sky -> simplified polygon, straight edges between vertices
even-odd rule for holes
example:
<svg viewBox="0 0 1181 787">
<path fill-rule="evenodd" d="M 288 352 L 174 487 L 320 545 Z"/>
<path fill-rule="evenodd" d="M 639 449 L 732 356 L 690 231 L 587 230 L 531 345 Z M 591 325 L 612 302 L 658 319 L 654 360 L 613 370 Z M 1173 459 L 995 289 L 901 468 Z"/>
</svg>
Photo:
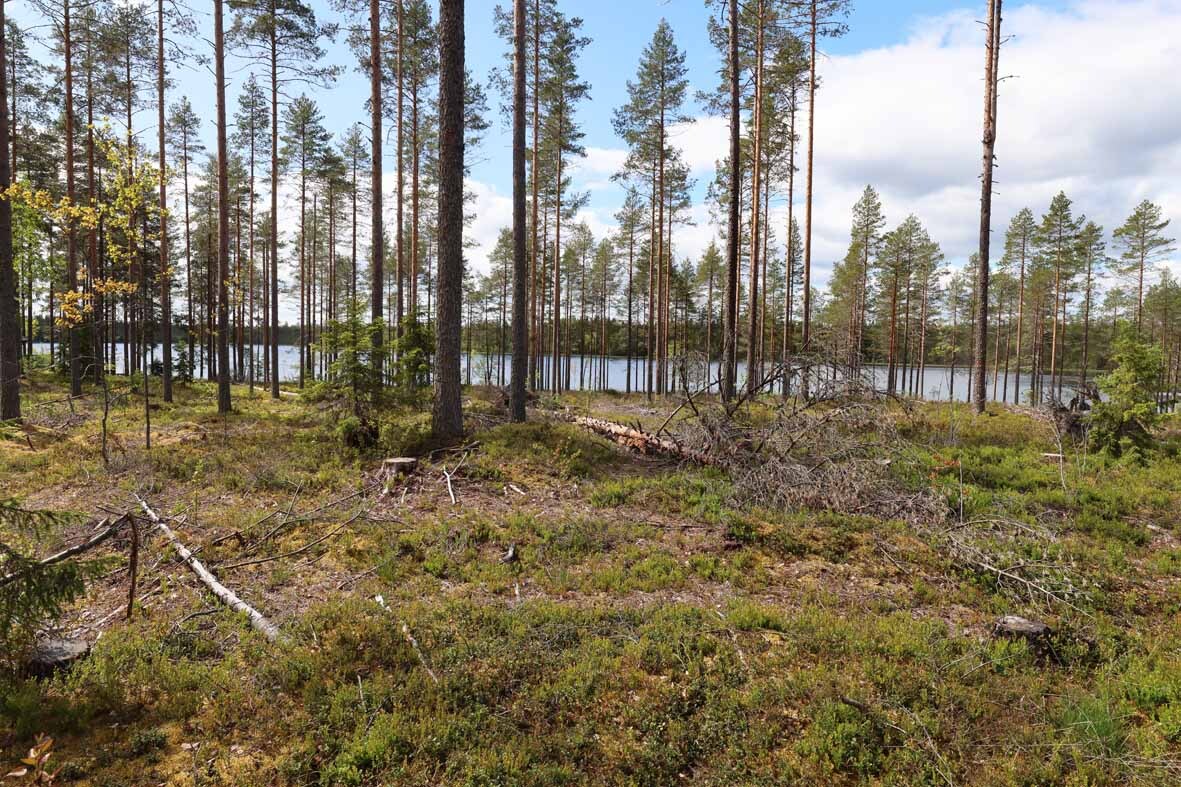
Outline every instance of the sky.
<svg viewBox="0 0 1181 787">
<path fill-rule="evenodd" d="M 1181 21 L 1181 0 L 1009 0 L 1005 7 L 993 230 L 998 243 L 1011 216 L 1027 205 L 1039 216 L 1060 189 L 1075 201 L 1075 209 L 1112 232 L 1142 198 L 1158 202 L 1181 231 Z M 890 227 L 915 213 L 942 246 L 951 266 L 962 265 L 976 246 L 978 227 L 983 48 L 984 0 L 854 0 L 847 36 L 823 41 L 816 117 L 814 279 L 821 287 L 848 246 L 851 206 L 868 183 L 879 191 Z M 584 19 L 583 33 L 592 39 L 578 65 L 591 86 L 590 99 L 577 110 L 588 155 L 573 167 L 574 188 L 591 194 L 580 216 L 599 237 L 610 231 L 623 194 L 610 181 L 626 153 L 611 127 L 611 112 L 626 99 L 626 84 L 660 19 L 667 18 L 686 55 L 692 94 L 716 85 L 719 59 L 706 37 L 705 0 L 559 0 L 564 13 Z M 510 132 L 499 112 L 500 97 L 488 89 L 493 125 L 479 149 L 467 151 L 472 170 L 467 186 L 477 199 L 468 233 L 470 264 L 482 272 L 500 229 L 511 225 Z M 697 180 L 692 226 L 678 227 L 672 240 L 677 258 L 697 258 L 717 233 L 704 202 L 705 185 L 727 147 L 726 119 L 707 116 L 692 98 L 686 111 L 697 120 L 672 132 Z M 345 71 L 334 87 L 307 91 L 320 105 L 330 130 L 340 135 L 354 122 L 366 122 L 368 82 L 345 43 L 325 41 L 326 63 L 340 64 Z M 486 80 L 491 69 L 502 64 L 505 45 L 492 31 L 493 0 L 467 0 L 466 11 L 467 65 L 477 79 Z M 209 68 L 177 70 L 172 95 L 187 94 L 204 121 L 208 148 L 214 149 L 214 90 Z M 233 59 L 228 66 L 231 114 L 250 65 Z M 153 107 L 137 115 L 136 129 L 146 141 L 155 139 Z M 312 3 L 322 20 L 345 22 L 327 1 Z M 294 230 L 294 201 L 287 187 L 282 221 Z M 786 200 L 782 197 L 771 209 L 776 228 L 786 224 Z M 394 185 L 392 145 L 387 147 L 387 196 Z M 211 31 L 209 12 L 202 11 L 200 25 Z M 802 202 L 802 176 L 797 179 L 797 202 Z"/>
</svg>

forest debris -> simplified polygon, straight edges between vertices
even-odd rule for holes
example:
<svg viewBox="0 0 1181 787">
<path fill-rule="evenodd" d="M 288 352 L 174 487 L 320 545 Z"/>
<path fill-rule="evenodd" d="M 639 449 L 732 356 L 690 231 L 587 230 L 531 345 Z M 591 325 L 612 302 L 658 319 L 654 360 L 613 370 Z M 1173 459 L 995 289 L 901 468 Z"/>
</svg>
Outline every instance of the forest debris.
<svg viewBox="0 0 1181 787">
<path fill-rule="evenodd" d="M 573 423 L 613 440 L 619 444 L 645 454 L 661 454 L 712 466 L 718 464 L 717 457 L 682 446 L 672 439 L 659 437 L 625 425 L 600 419 L 583 416 L 572 417 Z"/>
<path fill-rule="evenodd" d="M 201 581 L 220 601 L 236 611 L 246 614 L 252 628 L 260 632 L 269 641 L 274 642 L 281 638 L 279 629 L 260 612 L 245 602 L 234 593 L 218 581 L 180 540 L 143 498 L 136 494 L 136 498 L 146 514 L 156 527 L 168 540 L 178 555 L 198 577 Z"/>
<path fill-rule="evenodd" d="M 994 624 L 993 631 L 994 636 L 1024 639 L 1031 642 L 1049 635 L 1051 631 L 1050 627 L 1043 623 L 1015 615 L 1005 615 Z"/>
<path fill-rule="evenodd" d="M 125 514 L 109 524 L 107 519 L 102 520 L 99 524 L 102 529 L 97 532 L 86 541 L 63 550 L 40 561 L 37 566 L 44 567 L 58 563 L 85 552 L 101 544 L 110 538 L 126 523 L 130 520 L 130 516 Z M 0 578 L 0 586 L 8 584 L 23 576 L 23 572 L 14 572 Z"/>
</svg>

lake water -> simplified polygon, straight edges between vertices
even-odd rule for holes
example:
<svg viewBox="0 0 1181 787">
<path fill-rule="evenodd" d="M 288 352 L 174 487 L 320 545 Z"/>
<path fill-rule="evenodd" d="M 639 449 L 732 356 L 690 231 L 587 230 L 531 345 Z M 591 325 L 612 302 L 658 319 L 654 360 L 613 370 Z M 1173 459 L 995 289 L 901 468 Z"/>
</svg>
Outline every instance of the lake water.
<svg viewBox="0 0 1181 787">
<path fill-rule="evenodd" d="M 927 365 L 920 387 L 923 399 L 967 401 L 969 392 L 970 370 L 964 366 L 956 366 L 953 376 L 951 367 Z M 494 355 L 473 354 L 470 358 L 465 353 L 461 359 L 462 381 L 477 384 L 505 384 L 510 373 L 511 358 L 507 355 L 500 359 Z M 603 364 L 602 358 L 575 356 L 570 357 L 568 378 L 570 391 L 597 387 Z M 607 388 L 620 391 L 627 389 L 628 365 L 626 358 L 617 356 L 606 359 Z M 298 346 L 281 345 L 279 349 L 280 378 L 286 383 L 298 380 Z M 875 390 L 885 390 L 888 370 L 884 365 L 867 365 L 862 369 L 867 383 L 871 380 Z M 1019 385 L 1021 401 L 1026 401 L 1032 378 L 1027 372 L 1018 376 L 1011 373 L 1008 377 L 1008 401 L 1014 401 L 1014 385 Z M 646 364 L 643 358 L 633 358 L 631 364 L 632 391 L 643 390 Z M 701 364 L 690 374 L 690 385 L 695 388 L 701 387 L 705 369 Z M 1074 395 L 1077 378 L 1066 376 L 1062 395 L 1067 399 Z M 551 358 L 545 358 L 540 379 L 543 388 L 549 388 Z M 116 360 L 116 373 L 124 374 L 123 350 L 120 344 Z M 34 352 L 48 354 L 49 343 L 34 343 Z M 991 399 L 993 390 L 993 375 L 986 374 L 986 388 Z M 719 361 L 710 363 L 711 380 L 717 380 Z M 1003 373 L 996 387 L 997 398 L 1004 393 L 1005 380 Z M 739 386 L 745 382 L 745 363 L 739 363 Z M 261 364 L 264 349 L 257 345 L 255 356 Z M 160 360 L 160 346 L 153 347 L 153 360 Z M 898 370 L 899 387 L 904 389 L 902 371 Z M 674 375 L 680 388 L 680 371 Z M 261 373 L 256 373 L 256 381 L 261 381 Z M 503 363 L 503 377 L 499 374 Z M 563 358 L 564 375 L 566 365 Z"/>
</svg>

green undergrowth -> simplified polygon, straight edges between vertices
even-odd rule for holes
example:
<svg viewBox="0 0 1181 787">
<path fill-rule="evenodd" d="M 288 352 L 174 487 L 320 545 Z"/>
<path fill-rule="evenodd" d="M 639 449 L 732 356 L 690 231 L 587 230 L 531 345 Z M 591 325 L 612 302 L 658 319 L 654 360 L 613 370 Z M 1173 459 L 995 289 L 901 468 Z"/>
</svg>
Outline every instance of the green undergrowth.
<svg viewBox="0 0 1181 787">
<path fill-rule="evenodd" d="M 15 495 L 93 516 L 95 501 L 123 501 L 141 489 L 188 515 L 181 532 L 228 584 L 280 609 L 284 641 L 270 644 L 168 568 L 161 593 L 129 622 L 112 621 L 86 660 L 49 682 L 7 676 L 0 687 L 0 767 L 16 762 L 39 732 L 54 736 L 60 783 L 98 785 L 776 785 L 783 784 L 1168 785 L 1181 773 L 1181 649 L 1174 624 L 1181 611 L 1181 473 L 1170 425 L 1155 452 L 1117 459 L 1058 442 L 1047 424 L 1005 410 L 977 419 L 958 405 L 883 405 L 882 416 L 901 431 L 912 459 L 889 469 L 896 488 L 940 496 L 950 512 L 947 522 L 913 522 L 831 511 L 766 509 L 744 499 L 725 473 L 631 454 L 573 425 L 535 416 L 528 425 L 503 425 L 491 396 L 474 400 L 470 433 L 464 443 L 433 455 L 425 411 L 383 412 L 378 447 L 365 453 L 340 447 L 331 416 L 301 401 L 236 396 L 236 413 L 223 420 L 211 412 L 212 389 L 198 383 L 155 412 L 151 462 L 137 441 L 141 415 L 134 400 L 116 412 L 114 433 L 125 449 L 104 471 L 92 417 L 72 422 L 60 405 L 29 434 L 35 449 L 13 436 L 0 441 L 0 470 Z M 403 503 L 395 486 L 374 519 L 360 521 L 296 559 L 223 570 L 242 550 L 234 539 L 211 542 L 292 505 L 303 510 L 356 491 L 383 455 L 417 455 L 422 462 Z M 1006 559 L 1005 569 L 1052 565 L 1080 589 L 1068 604 L 1017 590 L 956 558 L 947 539 L 1000 520 L 1009 524 L 982 543 Z M 350 510 L 346 505 L 328 519 L 299 522 L 277 534 L 256 555 L 275 558 L 309 543 Z M 1054 631 L 1044 644 L 993 638 L 991 624 L 1003 613 L 1043 619 Z M 606 395 L 576 402 L 598 415 L 623 421 L 647 402 Z M 454 473 L 458 502 L 450 504 L 441 465 Z M 33 395 L 49 402 L 61 389 L 42 380 Z"/>
</svg>

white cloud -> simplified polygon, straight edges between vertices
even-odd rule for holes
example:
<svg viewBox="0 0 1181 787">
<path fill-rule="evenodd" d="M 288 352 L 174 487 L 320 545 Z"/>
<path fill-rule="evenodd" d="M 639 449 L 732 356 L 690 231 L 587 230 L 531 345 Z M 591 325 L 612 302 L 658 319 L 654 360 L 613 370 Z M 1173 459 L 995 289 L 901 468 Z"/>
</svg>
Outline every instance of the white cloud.
<svg viewBox="0 0 1181 787">
<path fill-rule="evenodd" d="M 1181 64 L 1181 0 L 1079 0 L 1064 11 L 1029 4 L 1018 6 L 1006 13 L 1000 71 L 1007 77 L 1001 87 L 993 232 L 999 241 L 1012 215 L 1027 205 L 1040 214 L 1058 190 L 1065 190 L 1080 211 L 1112 231 L 1142 198 L 1155 200 L 1181 225 L 1181 88 L 1174 73 Z M 851 208 L 867 182 L 878 188 L 891 226 L 914 212 L 956 265 L 976 249 L 978 230 L 983 44 L 978 10 L 967 9 L 915 20 L 906 39 L 898 44 L 821 60 L 816 129 L 813 263 L 815 280 L 823 287 L 833 262 L 845 256 Z M 728 118 L 702 115 L 695 123 L 678 125 L 669 133 L 699 180 L 698 199 L 728 145 Z M 576 188 L 592 189 L 592 204 L 601 216 L 613 212 L 622 194 L 604 188 L 600 175 L 617 171 L 626 154 L 623 149 L 588 148 L 588 158 L 579 165 Z M 716 234 L 703 204 L 692 212 L 697 225 L 676 229 L 677 255 L 698 255 Z M 803 225 L 804 172 L 802 155 L 796 191 L 797 220 Z M 777 229 L 786 223 L 786 207 L 778 204 L 772 212 Z M 806 112 L 798 122 L 803 137 Z"/>
<path fill-rule="evenodd" d="M 1034 5 L 1019 6 L 1006 15 L 1000 71 L 1011 77 L 1002 84 L 999 102 L 994 233 L 1001 236 L 1010 216 L 1026 204 L 1040 213 L 1060 188 L 1075 200 L 1076 208 L 1113 230 L 1142 198 L 1158 200 L 1173 217 L 1181 208 L 1174 172 L 1181 159 L 1181 81 L 1173 77 L 1181 57 L 1176 31 L 1181 29 L 1181 3 L 1176 0 L 1081 0 L 1067 11 L 1053 11 Z M 964 260 L 975 248 L 978 222 L 983 50 L 981 29 L 971 13 L 959 12 L 919 21 L 906 43 L 828 59 L 821 63 L 816 130 L 816 260 L 838 260 L 847 245 L 849 209 L 861 188 L 871 182 L 879 189 L 891 225 L 913 212 L 920 217 L 953 260 Z"/>
</svg>

